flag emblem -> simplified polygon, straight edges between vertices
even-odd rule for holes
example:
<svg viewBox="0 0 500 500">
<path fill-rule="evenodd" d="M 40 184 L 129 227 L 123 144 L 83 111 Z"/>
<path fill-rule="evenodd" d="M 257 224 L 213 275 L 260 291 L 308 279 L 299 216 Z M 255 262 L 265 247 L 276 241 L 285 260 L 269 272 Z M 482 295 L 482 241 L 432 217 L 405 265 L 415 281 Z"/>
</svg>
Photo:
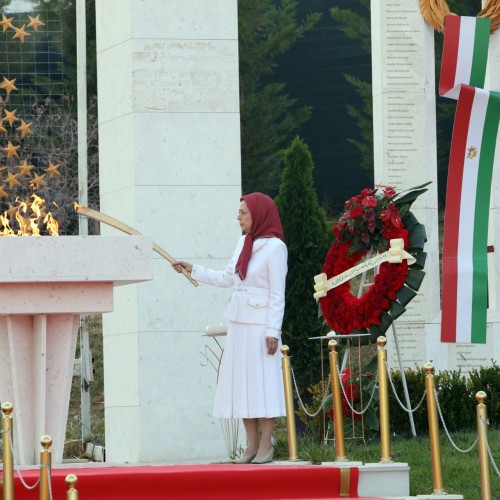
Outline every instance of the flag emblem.
<svg viewBox="0 0 500 500">
<path fill-rule="evenodd" d="M 468 147 L 467 156 L 468 159 L 472 159 L 477 156 L 477 148 L 473 146 Z"/>
</svg>

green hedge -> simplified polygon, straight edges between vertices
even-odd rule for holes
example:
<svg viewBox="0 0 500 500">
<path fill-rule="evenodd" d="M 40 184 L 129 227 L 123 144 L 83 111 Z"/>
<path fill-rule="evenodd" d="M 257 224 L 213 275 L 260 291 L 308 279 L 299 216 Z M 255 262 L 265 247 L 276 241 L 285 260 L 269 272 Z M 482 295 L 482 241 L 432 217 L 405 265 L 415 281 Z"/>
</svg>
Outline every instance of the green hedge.
<svg viewBox="0 0 500 500">
<path fill-rule="evenodd" d="M 450 432 L 472 429 L 476 428 L 476 403 L 475 396 L 478 391 L 485 391 L 487 395 L 486 402 L 489 420 L 492 427 L 497 427 L 500 422 L 500 367 L 493 361 L 491 366 L 485 366 L 477 370 L 472 370 L 467 377 L 460 370 L 452 371 L 442 371 L 435 374 L 435 384 L 439 404 L 446 426 Z M 391 389 L 389 407 L 391 432 L 402 435 L 410 433 L 410 426 L 408 413 L 402 409 Z M 412 408 L 416 407 L 420 401 L 425 391 L 425 375 L 424 370 L 415 370 L 407 369 L 405 373 Z M 416 431 L 420 435 L 428 433 L 428 426 L 427 405 L 425 400 L 422 405 L 413 414 Z M 399 398 L 401 402 L 405 403 L 402 381 L 400 372 L 393 371 L 391 376 Z"/>
<path fill-rule="evenodd" d="M 476 410 L 477 404 L 475 396 L 478 391 L 483 391 L 487 393 L 486 405 L 491 429 L 500 427 L 500 366 L 493 361 L 491 366 L 483 366 L 477 370 L 473 370 L 466 376 L 460 370 L 450 371 L 442 371 L 435 374 L 435 385 L 438 396 L 439 406 L 447 428 L 451 432 L 476 430 Z M 428 434 L 428 423 L 427 404 L 425 394 L 425 373 L 423 369 L 406 369 L 405 374 L 412 409 L 416 408 L 424 396 L 424 401 L 413 414 L 414 423 L 417 434 L 421 436 Z M 410 422 L 408 412 L 402 409 L 393 392 L 392 388 L 389 383 L 389 402 L 390 428 L 391 434 L 406 436 L 411 434 Z M 302 410 L 298 410 L 297 414 L 315 438 L 319 441 L 323 438 L 323 418 L 321 414 L 312 419 L 306 416 Z M 318 409 L 325 393 L 329 394 L 329 389 L 321 382 L 310 387 L 308 391 L 311 396 L 312 402 L 307 407 L 308 411 L 312 412 Z M 406 401 L 400 372 L 392 370 L 390 375 L 400 401 L 406 406 Z M 378 391 L 372 401 L 373 408 L 378 416 Z M 374 426 L 368 426 L 365 421 L 365 435 L 373 433 Z M 365 395 L 364 400 L 366 405 L 369 396 Z M 346 417 L 344 426 L 349 423 Z M 442 424 L 439 418 L 439 425 L 442 430 Z"/>
</svg>

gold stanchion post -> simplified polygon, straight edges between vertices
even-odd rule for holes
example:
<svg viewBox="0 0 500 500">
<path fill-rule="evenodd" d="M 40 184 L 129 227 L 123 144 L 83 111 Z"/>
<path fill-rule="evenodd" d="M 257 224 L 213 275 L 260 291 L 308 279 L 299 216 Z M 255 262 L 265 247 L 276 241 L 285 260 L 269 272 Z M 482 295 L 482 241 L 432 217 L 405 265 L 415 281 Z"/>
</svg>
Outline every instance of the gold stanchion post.
<svg viewBox="0 0 500 500">
<path fill-rule="evenodd" d="M 68 490 L 66 495 L 66 499 L 69 500 L 79 500 L 79 496 L 78 491 L 75 487 L 77 482 L 77 476 L 74 474 L 70 474 L 65 477 L 65 482 L 69 489 Z"/>
<path fill-rule="evenodd" d="M 328 346 L 330 351 L 329 356 L 332 394 L 332 400 L 334 416 L 334 431 L 335 437 L 336 459 L 337 462 L 341 462 L 348 461 L 345 452 L 343 419 L 340 381 L 338 373 L 338 354 L 336 350 L 337 344 L 336 340 L 333 339 L 328 342 Z"/>
<path fill-rule="evenodd" d="M 50 448 L 52 444 L 52 439 L 49 435 L 45 435 L 41 438 L 40 442 L 43 449 L 40 453 L 40 487 L 39 500 L 50 500 L 50 478 L 51 456 Z"/>
<path fill-rule="evenodd" d="M 293 397 L 293 393 L 290 356 L 288 356 L 289 348 L 287 345 L 283 345 L 280 352 L 283 354 L 282 361 L 282 367 L 284 386 L 286 412 L 287 430 L 289 454 L 289 461 L 297 461 L 297 442 L 295 420 L 295 415 Z"/>
<path fill-rule="evenodd" d="M 438 416 L 435 394 L 434 366 L 430 361 L 424 364 L 424 369 L 426 376 L 425 381 L 429 431 L 432 469 L 433 479 L 433 494 L 445 494 L 442 478 L 442 469 L 440 443 Z"/>
<path fill-rule="evenodd" d="M 3 500 L 14 500 L 14 472 L 13 451 L 11 447 L 11 440 L 13 443 L 13 420 L 11 416 L 13 409 L 12 403 L 4 402 L 1 407 L 3 415 L 2 422 L 3 467 Z"/>
<path fill-rule="evenodd" d="M 379 381 L 379 421 L 381 440 L 381 463 L 391 463 L 392 461 L 390 450 L 390 433 L 389 414 L 388 383 L 386 365 L 387 353 L 385 347 L 387 341 L 384 336 L 380 336 L 377 340 L 378 349 L 377 352 L 378 377 Z"/>
<path fill-rule="evenodd" d="M 487 431 L 487 408 L 484 402 L 487 396 L 483 390 L 476 393 L 476 400 L 478 403 L 476 411 L 477 415 L 478 445 L 480 468 L 481 500 L 491 500 L 491 490 L 489 474 L 489 459 L 487 451 L 486 433 Z"/>
</svg>

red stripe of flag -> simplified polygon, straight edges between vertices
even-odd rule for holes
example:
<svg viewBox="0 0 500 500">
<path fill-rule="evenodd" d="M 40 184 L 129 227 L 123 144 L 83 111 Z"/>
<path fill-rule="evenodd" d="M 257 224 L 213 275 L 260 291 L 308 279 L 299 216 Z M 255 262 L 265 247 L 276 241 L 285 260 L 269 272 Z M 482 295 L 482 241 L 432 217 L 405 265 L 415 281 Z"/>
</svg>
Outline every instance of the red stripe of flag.
<svg viewBox="0 0 500 500">
<path fill-rule="evenodd" d="M 445 35 L 443 45 L 442 62 L 439 86 L 439 94 L 442 96 L 455 86 L 455 79 L 458 56 L 461 18 L 460 16 L 452 16 L 450 15 L 445 18 Z"/>
</svg>

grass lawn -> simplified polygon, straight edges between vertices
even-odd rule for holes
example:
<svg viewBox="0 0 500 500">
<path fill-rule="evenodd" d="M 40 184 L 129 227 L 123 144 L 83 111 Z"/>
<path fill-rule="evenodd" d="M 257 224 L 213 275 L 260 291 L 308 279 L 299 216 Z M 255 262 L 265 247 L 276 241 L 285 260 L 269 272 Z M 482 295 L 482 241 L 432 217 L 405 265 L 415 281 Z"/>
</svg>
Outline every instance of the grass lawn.
<svg viewBox="0 0 500 500">
<path fill-rule="evenodd" d="M 457 452 L 443 432 L 441 440 L 442 477 L 445 492 L 463 495 L 465 500 L 481 500 L 478 449 L 477 445 L 468 453 Z M 428 437 L 398 437 L 391 440 L 391 454 L 393 461 L 398 462 L 408 463 L 410 467 L 410 494 L 414 496 L 419 495 L 429 495 L 433 493 L 433 480 L 429 441 Z M 333 442 L 325 446 L 307 436 L 298 438 L 297 446 L 299 459 L 318 463 L 335 460 L 335 447 Z M 374 438 L 370 440 L 352 439 L 345 441 L 346 454 L 349 460 L 367 463 L 375 463 L 380 461 L 380 443 Z M 468 449 L 475 441 L 478 434 L 474 431 L 467 433 L 456 433 L 451 435 L 454 442 L 460 449 Z M 488 432 L 488 439 L 495 462 L 500 466 L 500 430 Z M 490 463 L 490 475 L 491 499 L 500 499 L 500 479 Z M 288 460 L 288 446 L 285 434 L 277 438 L 276 451 L 276 459 Z"/>
</svg>

